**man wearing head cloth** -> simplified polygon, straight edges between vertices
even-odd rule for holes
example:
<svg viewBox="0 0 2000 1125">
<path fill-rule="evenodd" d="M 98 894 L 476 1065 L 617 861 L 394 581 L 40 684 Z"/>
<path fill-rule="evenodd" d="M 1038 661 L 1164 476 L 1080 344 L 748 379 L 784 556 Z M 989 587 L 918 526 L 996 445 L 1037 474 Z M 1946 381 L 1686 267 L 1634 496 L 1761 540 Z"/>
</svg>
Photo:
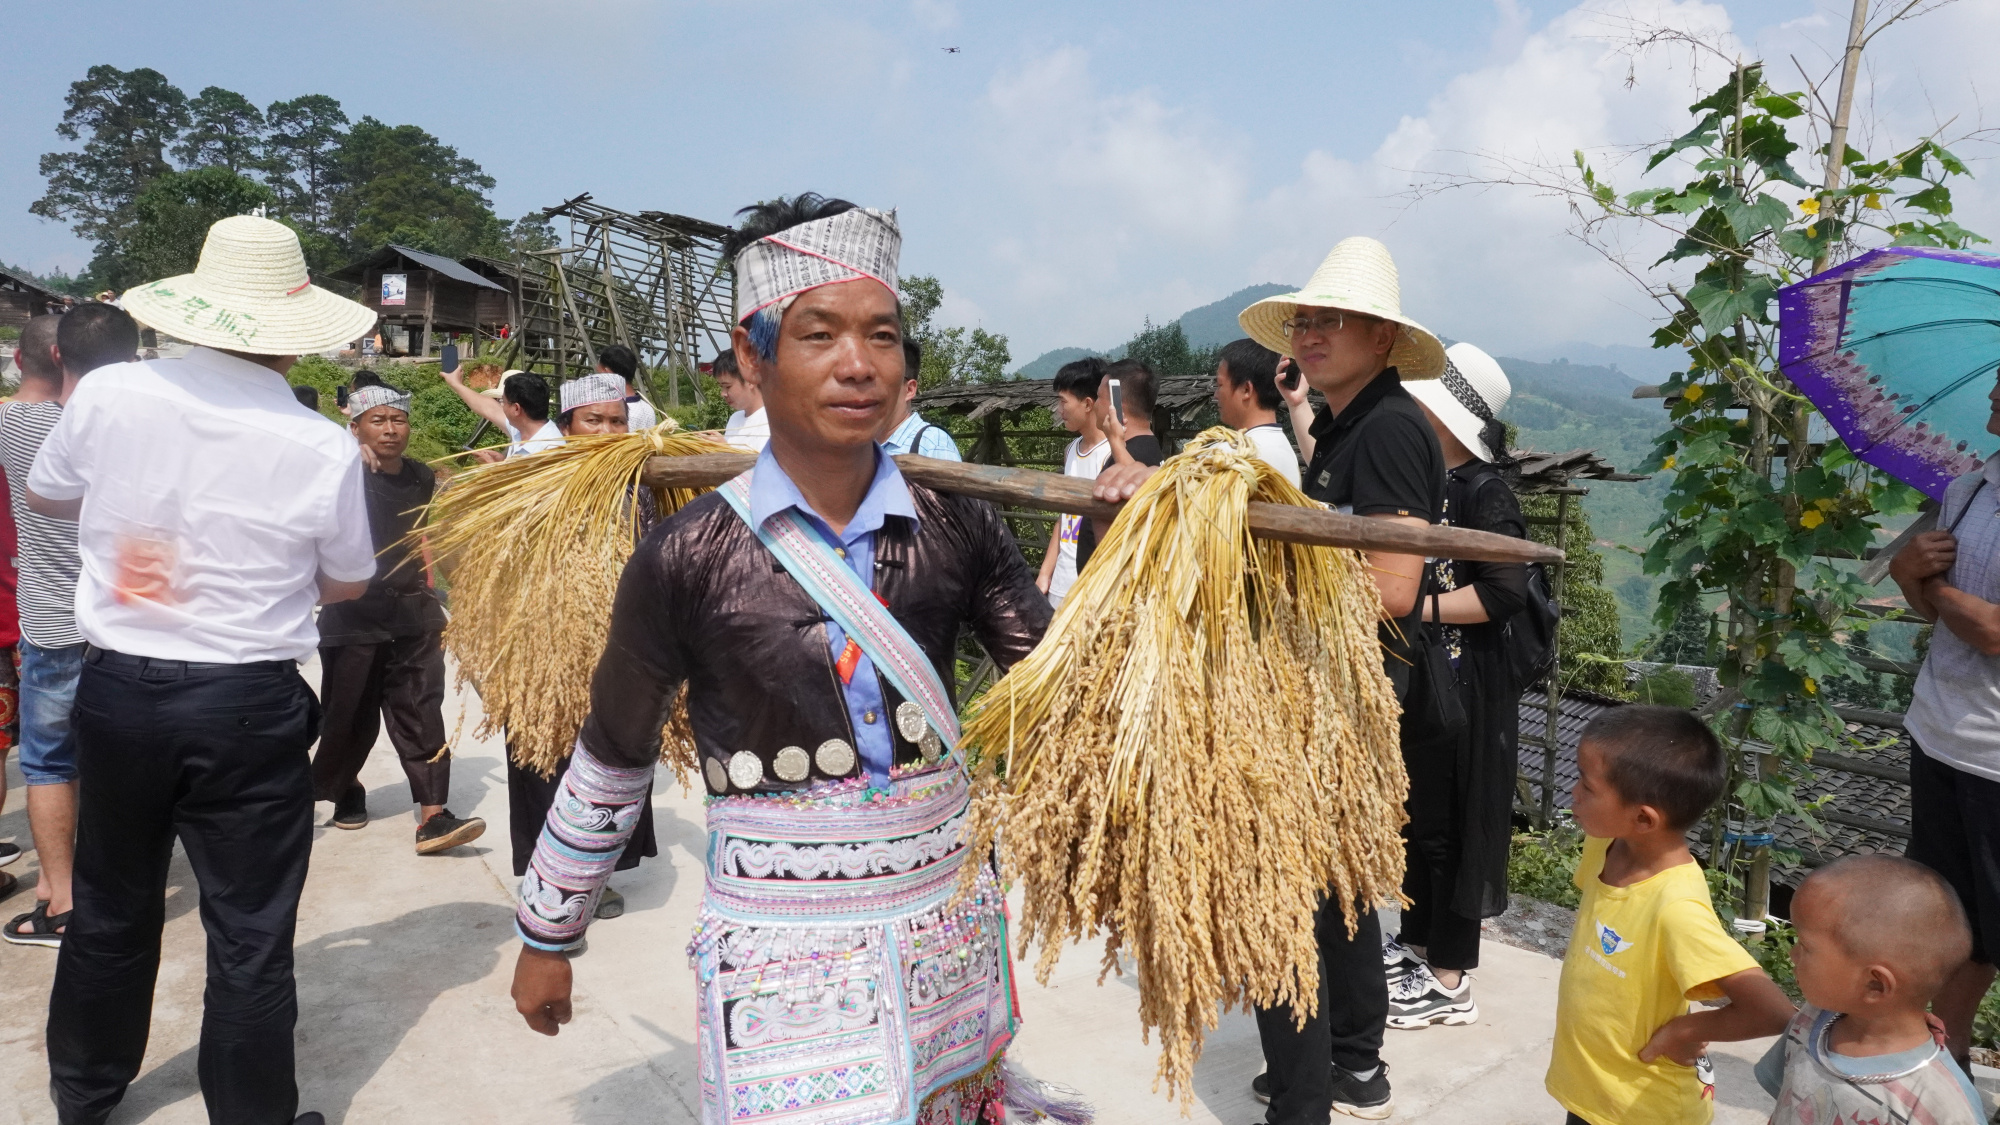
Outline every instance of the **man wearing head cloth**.
<svg viewBox="0 0 2000 1125">
<path fill-rule="evenodd" d="M 629 432 L 626 380 L 619 375 L 600 372 L 583 375 L 563 383 L 559 392 L 560 412 L 557 419 L 558 428 L 565 437 L 593 434 Z"/>
<path fill-rule="evenodd" d="M 1033 1100 L 1032 1083 L 1008 1079 L 1000 1062 L 1017 1024 L 999 886 L 985 856 L 967 855 L 960 832 L 968 800 L 952 688 L 957 633 L 967 626 L 1003 667 L 1025 656 L 1040 639 L 1051 613 L 992 506 L 908 483 L 874 441 L 904 380 L 894 215 L 810 195 L 752 206 L 727 243 L 736 274 L 735 356 L 768 408 L 772 436 L 753 469 L 668 518 L 643 541 L 621 578 L 610 636 L 592 683 L 592 708 L 520 894 L 514 1000 L 532 1028 L 552 1036 L 570 1016 L 570 969 L 562 951 L 576 947 L 660 753 L 662 727 L 682 686 L 709 803 L 702 921 L 689 949 L 698 982 L 697 1064 L 704 1122 L 953 1123 L 998 1120 L 1004 1101 Z M 955 895 L 965 864 L 979 864 L 972 895 Z"/>
<path fill-rule="evenodd" d="M 315 800 L 334 802 L 333 826 L 353 831 L 368 824 L 367 794 L 358 777 L 384 723 L 408 780 L 412 802 L 418 806 L 415 849 L 419 855 L 435 854 L 477 839 L 486 827 L 481 818 L 457 818 L 445 807 L 452 773 L 441 706 L 445 691 L 444 612 L 431 587 L 425 560 L 405 545 L 437 487 L 430 467 L 404 456 L 410 437 L 410 396 L 363 371 L 348 398 L 349 423 L 368 471 L 365 477 L 369 525 L 379 567 L 360 598 L 324 607 L 319 618 L 323 729 L 312 767 Z"/>
</svg>

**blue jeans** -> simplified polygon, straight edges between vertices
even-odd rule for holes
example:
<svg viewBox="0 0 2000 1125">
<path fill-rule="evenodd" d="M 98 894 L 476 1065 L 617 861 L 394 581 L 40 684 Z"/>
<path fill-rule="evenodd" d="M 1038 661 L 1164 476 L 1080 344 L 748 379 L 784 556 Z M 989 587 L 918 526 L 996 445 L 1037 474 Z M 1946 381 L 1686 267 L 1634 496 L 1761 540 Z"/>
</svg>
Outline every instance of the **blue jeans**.
<svg viewBox="0 0 2000 1125">
<path fill-rule="evenodd" d="M 85 649 L 85 644 L 43 648 L 23 637 L 20 642 L 20 767 L 27 786 L 69 783 L 77 779 L 76 743 L 72 727 L 72 715 Z"/>
</svg>

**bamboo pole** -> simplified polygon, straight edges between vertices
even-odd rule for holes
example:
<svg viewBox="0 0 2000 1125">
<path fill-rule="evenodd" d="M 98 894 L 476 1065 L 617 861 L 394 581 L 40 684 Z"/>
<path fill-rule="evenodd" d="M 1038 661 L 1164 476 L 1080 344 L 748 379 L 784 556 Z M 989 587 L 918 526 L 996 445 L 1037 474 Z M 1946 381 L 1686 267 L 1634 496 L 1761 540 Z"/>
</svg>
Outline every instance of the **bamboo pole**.
<svg viewBox="0 0 2000 1125">
<path fill-rule="evenodd" d="M 1406 524 L 1315 509 L 1251 502 L 1247 521 L 1254 536 L 1282 541 L 1429 557 L 1508 562 L 1560 562 L 1563 556 L 1557 548 L 1497 534 L 1433 525 Z M 1054 473 L 941 460 L 906 454 L 895 458 L 905 478 L 927 487 L 995 502 L 1113 520 L 1123 505 L 1095 500 L 1092 482 Z M 716 486 L 753 467 L 757 456 L 746 452 L 654 457 L 647 465 L 643 482 L 655 488 L 699 488 Z"/>
</svg>

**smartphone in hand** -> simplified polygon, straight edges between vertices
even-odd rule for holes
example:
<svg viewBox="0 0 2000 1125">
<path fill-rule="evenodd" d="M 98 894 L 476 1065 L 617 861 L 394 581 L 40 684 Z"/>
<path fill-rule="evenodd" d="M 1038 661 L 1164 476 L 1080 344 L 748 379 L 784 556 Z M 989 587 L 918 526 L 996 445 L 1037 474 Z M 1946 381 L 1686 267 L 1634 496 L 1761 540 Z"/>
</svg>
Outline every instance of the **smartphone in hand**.
<svg viewBox="0 0 2000 1125">
<path fill-rule="evenodd" d="M 456 370 L 459 365 L 459 349 L 457 344 L 447 344 L 442 347 L 439 364 L 441 373 Z"/>
<path fill-rule="evenodd" d="M 1297 391 L 1301 373 L 1290 356 L 1281 356 L 1278 361 L 1277 374 L 1277 381 L 1286 391 Z"/>
<path fill-rule="evenodd" d="M 1105 380 L 1113 413 L 1121 427 L 1126 423 L 1122 404 L 1122 389 L 1120 380 L 1114 378 Z"/>
</svg>

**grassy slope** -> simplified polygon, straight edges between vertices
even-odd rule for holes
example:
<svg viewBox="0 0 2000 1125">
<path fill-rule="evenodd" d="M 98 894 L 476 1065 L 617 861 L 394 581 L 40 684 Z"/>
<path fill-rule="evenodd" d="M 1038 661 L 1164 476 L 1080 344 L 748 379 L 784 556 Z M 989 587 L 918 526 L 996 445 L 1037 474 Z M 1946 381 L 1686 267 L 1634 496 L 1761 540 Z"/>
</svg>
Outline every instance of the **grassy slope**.
<svg viewBox="0 0 2000 1125">
<path fill-rule="evenodd" d="M 1630 396 L 1635 380 L 1610 368 L 1500 358 L 1516 392 L 1503 416 L 1517 427 L 1521 447 L 1556 452 L 1582 448 L 1596 450 L 1615 467 L 1628 471 L 1644 462 L 1666 418 L 1658 400 L 1634 400 Z M 1660 479 L 1638 483 L 1594 482 L 1584 502 L 1605 559 L 1605 584 L 1618 596 L 1625 643 L 1632 646 L 1652 632 L 1650 619 L 1655 598 L 1655 580 L 1643 575 L 1639 555 L 1648 540 L 1646 530 L 1657 516 L 1666 485 Z"/>
</svg>

